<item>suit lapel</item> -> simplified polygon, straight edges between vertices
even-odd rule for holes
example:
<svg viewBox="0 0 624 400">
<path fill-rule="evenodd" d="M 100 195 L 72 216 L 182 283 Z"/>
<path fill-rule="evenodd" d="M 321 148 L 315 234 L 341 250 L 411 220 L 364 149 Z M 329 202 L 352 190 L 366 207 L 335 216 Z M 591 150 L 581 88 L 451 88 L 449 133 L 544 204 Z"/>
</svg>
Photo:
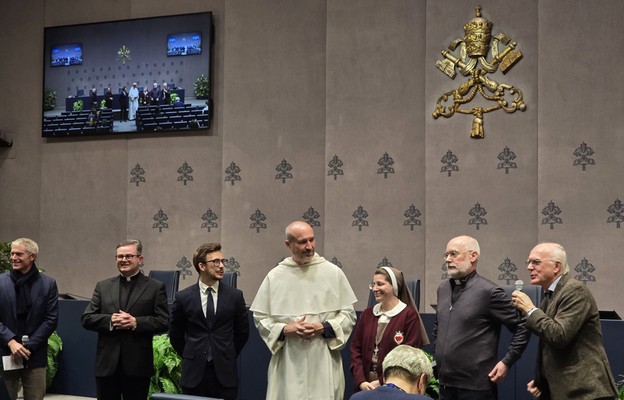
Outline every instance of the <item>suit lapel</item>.
<svg viewBox="0 0 624 400">
<path fill-rule="evenodd" d="M 120 284 L 119 282 L 121 278 L 121 276 L 116 277 L 111 279 L 110 293 L 110 297 L 112 300 L 114 311 L 114 312 L 118 312 L 120 309 L 119 299 L 120 297 Z"/>
<path fill-rule="evenodd" d="M 553 293 L 552 294 L 548 304 L 547 305 L 545 312 L 548 316 L 552 317 L 555 315 L 552 311 L 553 305 L 557 303 L 558 299 L 561 295 L 563 288 L 570 278 L 570 274 L 564 274 L 561 278 L 557 284 Z"/>
<path fill-rule="evenodd" d="M 202 305 L 202 297 L 201 299 L 202 294 L 198 283 L 193 286 L 193 295 L 191 299 L 191 309 L 196 311 L 205 326 L 210 329 L 206 315 L 203 310 Z"/>
</svg>

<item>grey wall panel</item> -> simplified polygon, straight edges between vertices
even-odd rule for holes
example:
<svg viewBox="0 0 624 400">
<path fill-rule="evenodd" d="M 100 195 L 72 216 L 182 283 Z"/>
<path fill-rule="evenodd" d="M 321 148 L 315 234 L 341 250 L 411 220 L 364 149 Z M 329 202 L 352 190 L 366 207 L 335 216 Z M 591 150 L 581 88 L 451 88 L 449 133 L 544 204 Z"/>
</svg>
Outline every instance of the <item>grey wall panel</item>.
<svg viewBox="0 0 624 400">
<path fill-rule="evenodd" d="M 623 310 L 617 291 L 619 251 L 623 233 L 622 139 L 620 49 L 622 1 L 600 0 L 589 6 L 581 1 L 501 2 L 492 0 L 481 3 L 483 15 L 494 22 L 493 33 L 504 32 L 517 42 L 524 58 L 506 74 L 494 73 L 491 79 L 515 85 L 524 92 L 527 111 L 508 114 L 498 111 L 484 116 L 485 140 L 470 140 L 471 115 L 434 120 L 431 115 L 439 95 L 467 79 L 460 75 L 451 81 L 434 66 L 442 50 L 463 33 L 463 25 L 474 16 L 474 3 L 451 1 L 241 1 L 179 2 L 134 0 L 91 4 L 87 9 L 78 1 L 10 4 L 0 17 L 3 30 L 20 33 L 21 42 L 2 41 L 0 51 L 21 56 L 4 59 L 0 71 L 7 81 L 0 103 L 0 130 L 14 135 L 14 147 L 0 150 L 0 241 L 30 235 L 42 244 L 40 265 L 59 281 L 59 290 L 89 296 L 96 280 L 115 272 L 111 255 L 115 244 L 127 236 L 137 236 L 146 242 L 146 269 L 185 268 L 181 288 L 197 280 L 189 262 L 198 243 L 221 240 L 231 269 L 240 272 L 239 283 L 250 303 L 264 274 L 288 252 L 282 241 L 285 224 L 315 212 L 318 252 L 342 265 L 359 298 L 364 300 L 373 269 L 381 263 L 390 263 L 423 282 L 421 308 L 428 311 L 444 273 L 440 256 L 449 238 L 466 233 L 479 239 L 483 253 L 478 271 L 496 282 L 507 285 L 512 276 L 528 281 L 524 262 L 532 245 L 543 240 L 559 241 L 569 250 L 571 273 L 590 287 L 602 309 Z M 216 29 L 214 86 L 215 118 L 209 135 L 49 141 L 40 139 L 41 74 L 43 62 L 43 27 L 189 13 L 212 10 Z M 506 148 L 515 153 L 515 168 L 499 168 L 499 157 Z M 487 213 L 481 216 L 488 224 L 469 224 L 470 212 L 478 203 Z M 457 156 L 457 171 L 445 172 L 441 161 L 448 151 Z M 208 210 L 217 216 L 215 228 L 200 227 Z M 154 218 L 161 208 L 170 226 L 160 231 Z M 146 180 L 137 187 L 131 171 L 139 164 Z M 185 162 L 192 170 L 193 181 L 178 181 Z M 360 206 L 369 216 L 360 218 L 361 231 L 354 216 Z M 256 210 L 267 219 L 254 221 Z"/>
</svg>

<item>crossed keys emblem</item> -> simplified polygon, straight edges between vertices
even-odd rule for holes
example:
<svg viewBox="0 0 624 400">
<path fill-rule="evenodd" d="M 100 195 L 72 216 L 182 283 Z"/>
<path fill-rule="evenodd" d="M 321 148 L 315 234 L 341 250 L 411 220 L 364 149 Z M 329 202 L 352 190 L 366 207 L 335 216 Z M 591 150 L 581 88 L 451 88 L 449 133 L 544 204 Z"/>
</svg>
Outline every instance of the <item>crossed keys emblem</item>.
<svg viewBox="0 0 624 400">
<path fill-rule="evenodd" d="M 477 6 L 474 18 L 464 25 L 464 37 L 455 40 L 441 53 L 444 58 L 436 62 L 436 67 L 450 78 L 455 79 L 457 69 L 464 76 L 471 77 L 455 89 L 445 92 L 436 102 L 435 110 L 432 114 L 434 119 L 441 117 L 450 118 L 456 113 L 473 114 L 473 121 L 470 134 L 471 138 L 479 139 L 484 137 L 483 118 L 484 114 L 501 109 L 508 113 L 513 113 L 517 110 L 525 111 L 526 107 L 521 90 L 509 84 L 496 82 L 488 76 L 500 69 L 504 75 L 522 58 L 522 53 L 516 49 L 517 43 L 504 33 L 500 33 L 492 38 L 492 22 L 481 16 L 481 7 Z M 468 105 L 476 96 L 478 92 L 482 96 L 482 104 L 473 106 L 468 109 Z M 500 45 L 504 46 L 501 52 Z"/>
</svg>

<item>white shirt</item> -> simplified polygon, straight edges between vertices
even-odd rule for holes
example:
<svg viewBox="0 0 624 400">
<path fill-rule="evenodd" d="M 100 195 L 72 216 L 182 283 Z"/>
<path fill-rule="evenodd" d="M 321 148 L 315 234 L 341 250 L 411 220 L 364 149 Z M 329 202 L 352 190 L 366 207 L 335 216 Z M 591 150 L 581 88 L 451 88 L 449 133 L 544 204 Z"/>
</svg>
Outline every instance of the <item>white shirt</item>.
<svg viewBox="0 0 624 400">
<path fill-rule="evenodd" d="M 200 281 L 199 282 L 199 286 L 201 299 L 202 309 L 205 317 L 207 315 L 206 311 L 208 302 L 208 287 L 212 287 L 214 291 L 212 294 L 214 302 L 214 314 L 216 314 L 218 296 L 219 282 L 218 280 L 213 286 L 209 286 Z"/>
</svg>

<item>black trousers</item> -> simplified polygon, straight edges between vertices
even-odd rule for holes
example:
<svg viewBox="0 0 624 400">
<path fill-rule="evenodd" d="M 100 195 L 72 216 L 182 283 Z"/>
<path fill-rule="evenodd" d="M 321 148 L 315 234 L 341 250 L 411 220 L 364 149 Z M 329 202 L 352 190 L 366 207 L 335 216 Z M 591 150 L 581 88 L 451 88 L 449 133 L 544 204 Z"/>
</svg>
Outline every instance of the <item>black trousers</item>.
<svg viewBox="0 0 624 400">
<path fill-rule="evenodd" d="M 214 368 L 214 363 L 211 361 L 206 363 L 205 375 L 197 387 L 193 388 L 189 388 L 183 387 L 182 389 L 184 394 L 207 397 L 211 397 L 228 400 L 236 400 L 238 393 L 238 386 L 230 387 L 224 387 L 219 381 L 216 376 Z"/>
<path fill-rule="evenodd" d="M 127 376 L 123 372 L 121 365 L 118 366 L 114 374 L 106 377 L 96 377 L 96 391 L 98 400 L 122 400 L 122 395 L 124 400 L 147 400 L 150 383 L 150 377 Z"/>
<path fill-rule="evenodd" d="M 465 389 L 446 386 L 440 385 L 440 399 L 443 400 L 497 400 L 498 398 L 496 387 L 494 386 L 492 390 L 471 390 Z"/>
</svg>

